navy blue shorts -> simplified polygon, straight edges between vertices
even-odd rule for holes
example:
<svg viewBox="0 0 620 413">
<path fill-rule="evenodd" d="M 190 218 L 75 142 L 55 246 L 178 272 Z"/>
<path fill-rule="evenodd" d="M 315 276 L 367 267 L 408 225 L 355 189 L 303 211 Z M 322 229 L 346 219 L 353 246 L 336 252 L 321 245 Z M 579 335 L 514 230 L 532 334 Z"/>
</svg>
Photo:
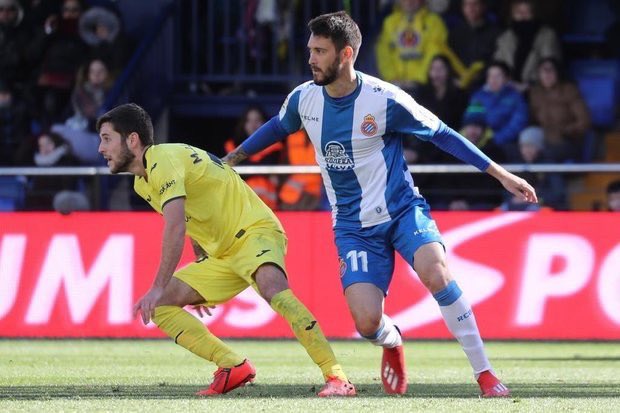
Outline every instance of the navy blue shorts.
<svg viewBox="0 0 620 413">
<path fill-rule="evenodd" d="M 356 283 L 370 283 L 375 285 L 387 295 L 388 289 L 393 275 L 395 255 L 396 250 L 412 267 L 414 253 L 422 245 L 433 242 L 444 244 L 436 224 L 430 214 L 430 208 L 424 200 L 419 200 L 410 208 L 388 222 L 367 228 L 355 229 L 335 229 L 335 240 L 339 257 L 341 282 L 344 290 L 350 285 Z"/>
</svg>

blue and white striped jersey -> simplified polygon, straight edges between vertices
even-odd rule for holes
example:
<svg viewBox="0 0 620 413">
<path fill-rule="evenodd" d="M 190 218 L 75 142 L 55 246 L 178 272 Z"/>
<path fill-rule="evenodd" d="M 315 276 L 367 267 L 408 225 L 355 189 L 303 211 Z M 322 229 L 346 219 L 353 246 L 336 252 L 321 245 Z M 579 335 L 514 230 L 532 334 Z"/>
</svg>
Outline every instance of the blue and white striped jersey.
<svg viewBox="0 0 620 413">
<path fill-rule="evenodd" d="M 295 88 L 288 96 L 279 112 L 279 121 L 289 134 L 304 127 L 313 144 L 332 211 L 334 228 L 352 228 L 369 227 L 389 221 L 409 206 L 420 195 L 414 184 L 403 157 L 402 138 L 403 134 L 414 134 L 423 140 L 430 140 L 441 125 L 440 120 L 432 113 L 415 102 L 413 98 L 396 86 L 357 71 L 358 87 L 351 95 L 341 98 L 331 98 L 323 88 L 310 81 Z"/>
</svg>

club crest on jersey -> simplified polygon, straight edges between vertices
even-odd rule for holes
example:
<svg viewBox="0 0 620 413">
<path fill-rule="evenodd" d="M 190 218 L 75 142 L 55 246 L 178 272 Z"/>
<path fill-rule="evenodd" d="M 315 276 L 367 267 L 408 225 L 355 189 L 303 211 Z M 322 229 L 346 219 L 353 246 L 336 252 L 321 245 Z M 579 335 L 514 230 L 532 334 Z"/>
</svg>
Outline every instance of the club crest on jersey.
<svg viewBox="0 0 620 413">
<path fill-rule="evenodd" d="M 339 257 L 339 269 L 340 277 L 342 278 L 346 272 L 347 268 L 347 266 L 346 261 Z"/>
<path fill-rule="evenodd" d="M 330 170 L 342 171 L 352 169 L 354 168 L 354 163 L 350 156 L 346 152 L 345 148 L 341 143 L 334 141 L 330 141 L 325 145 L 324 152 L 325 152 L 324 157 L 326 164 L 326 168 Z"/>
<path fill-rule="evenodd" d="M 378 126 L 376 122 L 375 121 L 375 117 L 370 114 L 369 114 L 364 117 L 364 120 L 361 125 L 361 131 L 364 135 L 368 136 L 372 136 L 377 132 L 378 128 Z"/>
</svg>

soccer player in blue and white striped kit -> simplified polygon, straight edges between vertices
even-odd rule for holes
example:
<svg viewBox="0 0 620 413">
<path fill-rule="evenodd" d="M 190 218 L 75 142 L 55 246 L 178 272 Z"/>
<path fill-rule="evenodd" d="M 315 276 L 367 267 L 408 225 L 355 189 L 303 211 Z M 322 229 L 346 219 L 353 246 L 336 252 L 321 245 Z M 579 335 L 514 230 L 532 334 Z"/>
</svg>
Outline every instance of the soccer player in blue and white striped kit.
<svg viewBox="0 0 620 413">
<path fill-rule="evenodd" d="M 317 16 L 308 23 L 311 34 L 308 42 L 309 58 L 313 79 L 295 88 L 288 96 L 279 113 L 223 159 L 231 165 L 236 165 L 248 156 L 304 127 L 313 144 L 332 211 L 335 239 L 341 264 L 341 280 L 347 302 L 359 333 L 374 344 L 383 347 L 381 376 L 386 393 L 404 394 L 407 388 L 407 378 L 400 332 L 390 318 L 383 313 L 383 303 L 393 274 L 395 250 L 409 263 L 438 302 L 447 327 L 460 343 L 469 360 L 484 397 L 508 396 L 510 392 L 495 375 L 486 354 L 471 307 L 448 270 L 441 236 L 430 214 L 428 205 L 415 186 L 403 157 L 402 136 L 410 134 L 431 142 L 443 150 L 493 176 L 510 192 L 529 202 L 537 202 L 535 191 L 526 181 L 506 171 L 396 86 L 354 70 L 354 62 L 361 44 L 361 34 L 357 25 L 344 11 Z"/>
</svg>

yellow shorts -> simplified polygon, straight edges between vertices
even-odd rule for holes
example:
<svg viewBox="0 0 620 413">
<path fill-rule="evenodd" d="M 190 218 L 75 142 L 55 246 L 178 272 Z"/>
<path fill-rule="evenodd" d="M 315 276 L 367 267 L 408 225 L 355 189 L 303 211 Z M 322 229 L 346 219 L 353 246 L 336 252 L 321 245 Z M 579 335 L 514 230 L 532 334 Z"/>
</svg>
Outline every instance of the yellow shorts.
<svg viewBox="0 0 620 413">
<path fill-rule="evenodd" d="M 285 234 L 277 229 L 262 227 L 248 228 L 244 235 L 221 257 L 209 257 L 201 261 L 193 262 L 175 272 L 174 276 L 196 290 L 208 303 L 214 305 L 223 303 L 231 299 L 249 286 L 258 291 L 253 275 L 261 265 L 269 263 L 274 264 L 282 269 L 286 276 L 285 257 L 287 246 L 287 239 Z"/>
</svg>

